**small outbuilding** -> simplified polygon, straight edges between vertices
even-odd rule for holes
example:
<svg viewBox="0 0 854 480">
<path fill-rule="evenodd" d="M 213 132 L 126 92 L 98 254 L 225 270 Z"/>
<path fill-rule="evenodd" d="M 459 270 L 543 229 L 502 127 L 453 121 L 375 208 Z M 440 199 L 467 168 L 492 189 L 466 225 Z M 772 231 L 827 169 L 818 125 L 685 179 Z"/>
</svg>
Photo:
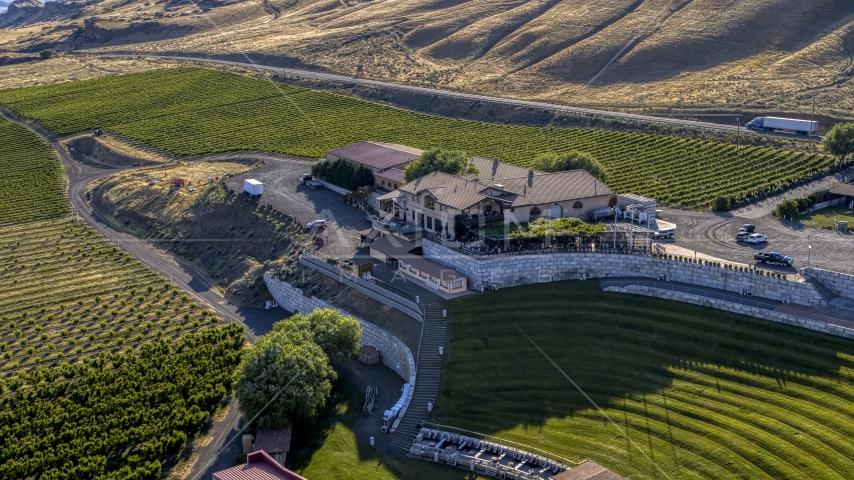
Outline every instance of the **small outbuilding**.
<svg viewBox="0 0 854 480">
<path fill-rule="evenodd" d="M 287 469 L 278 463 L 269 455 L 263 451 L 255 451 L 247 455 L 247 460 L 246 464 L 233 467 L 213 473 L 212 478 L 215 480 L 306 480 L 305 478 Z"/>
<path fill-rule="evenodd" d="M 285 465 L 286 456 L 290 449 L 291 436 L 292 430 L 292 425 L 290 422 L 283 427 L 272 430 L 259 430 L 256 434 L 254 448 L 256 452 L 260 450 L 266 452 L 277 462 L 281 465 Z"/>
</svg>

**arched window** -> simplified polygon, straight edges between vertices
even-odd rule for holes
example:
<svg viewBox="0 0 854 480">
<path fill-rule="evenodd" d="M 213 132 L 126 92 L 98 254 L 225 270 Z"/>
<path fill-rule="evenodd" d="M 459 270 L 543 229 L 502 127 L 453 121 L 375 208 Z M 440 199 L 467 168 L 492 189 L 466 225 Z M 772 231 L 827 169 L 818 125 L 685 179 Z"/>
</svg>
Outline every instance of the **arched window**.
<svg viewBox="0 0 854 480">
<path fill-rule="evenodd" d="M 576 209 L 584 208 L 583 207 L 583 205 L 581 201 L 577 201 L 573 204 L 573 208 Z"/>
<path fill-rule="evenodd" d="M 537 216 L 541 215 L 541 211 L 540 208 L 535 206 L 531 209 L 530 214 L 532 216 Z"/>
</svg>

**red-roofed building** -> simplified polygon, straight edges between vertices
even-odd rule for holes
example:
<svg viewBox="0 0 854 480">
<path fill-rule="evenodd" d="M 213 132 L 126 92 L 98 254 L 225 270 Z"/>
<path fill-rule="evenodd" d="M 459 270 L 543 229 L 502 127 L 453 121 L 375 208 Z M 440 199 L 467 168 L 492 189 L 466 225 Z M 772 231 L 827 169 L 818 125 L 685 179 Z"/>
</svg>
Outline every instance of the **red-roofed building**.
<svg viewBox="0 0 854 480">
<path fill-rule="evenodd" d="M 332 162 L 342 159 L 368 167 L 374 173 L 376 186 L 388 191 L 396 190 L 398 186 L 403 184 L 403 170 L 407 164 L 419 157 L 424 152 L 419 149 L 403 145 L 368 141 L 364 141 L 328 151 L 326 157 L 327 161 Z"/>
<path fill-rule="evenodd" d="M 247 464 L 233 467 L 213 473 L 213 480 L 306 480 L 305 478 L 287 469 L 279 464 L 264 451 L 258 451 L 247 454 Z"/>
</svg>

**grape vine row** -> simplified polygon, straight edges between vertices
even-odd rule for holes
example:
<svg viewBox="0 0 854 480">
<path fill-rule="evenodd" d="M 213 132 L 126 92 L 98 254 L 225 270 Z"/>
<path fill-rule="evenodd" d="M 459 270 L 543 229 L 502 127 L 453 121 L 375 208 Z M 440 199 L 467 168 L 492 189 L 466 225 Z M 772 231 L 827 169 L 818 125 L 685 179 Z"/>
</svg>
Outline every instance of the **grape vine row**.
<svg viewBox="0 0 854 480">
<path fill-rule="evenodd" d="M 618 191 L 650 195 L 665 203 L 707 207 L 719 196 L 738 201 L 775 191 L 829 170 L 834 162 L 828 156 L 761 147 L 741 147 L 725 142 L 679 138 L 658 135 L 565 128 L 502 125 L 428 115 L 325 92 L 283 85 L 279 89 L 269 81 L 213 70 L 181 68 L 11 90 L 0 91 L 0 101 L 22 116 L 35 119 L 60 135 L 102 127 L 180 156 L 246 150 L 256 150 L 311 157 L 322 157 L 327 150 L 364 140 L 399 143 L 421 148 L 444 147 L 525 166 L 539 153 L 581 150 L 594 154 L 607 169 L 609 186 Z"/>
</svg>

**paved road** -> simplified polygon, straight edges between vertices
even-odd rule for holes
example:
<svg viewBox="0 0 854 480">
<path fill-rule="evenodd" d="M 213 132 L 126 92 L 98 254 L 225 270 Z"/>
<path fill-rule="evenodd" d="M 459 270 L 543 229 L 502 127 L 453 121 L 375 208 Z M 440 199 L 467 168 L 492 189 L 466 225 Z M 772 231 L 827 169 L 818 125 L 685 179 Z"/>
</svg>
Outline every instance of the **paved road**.
<svg viewBox="0 0 854 480">
<path fill-rule="evenodd" d="M 602 116 L 627 120 L 684 126 L 704 129 L 719 130 L 735 132 L 739 131 L 746 134 L 756 134 L 775 135 L 796 138 L 807 138 L 803 136 L 778 132 L 760 132 L 725 124 L 687 120 L 662 116 L 634 114 L 555 104 L 465 93 L 372 80 L 361 78 L 264 65 L 253 63 L 184 56 L 133 54 L 98 54 L 105 57 L 169 59 L 201 62 L 261 69 L 303 78 L 369 85 L 461 99 L 524 107 L 532 107 L 569 113 Z M 821 140 L 816 136 L 812 136 L 813 140 Z"/>
</svg>

